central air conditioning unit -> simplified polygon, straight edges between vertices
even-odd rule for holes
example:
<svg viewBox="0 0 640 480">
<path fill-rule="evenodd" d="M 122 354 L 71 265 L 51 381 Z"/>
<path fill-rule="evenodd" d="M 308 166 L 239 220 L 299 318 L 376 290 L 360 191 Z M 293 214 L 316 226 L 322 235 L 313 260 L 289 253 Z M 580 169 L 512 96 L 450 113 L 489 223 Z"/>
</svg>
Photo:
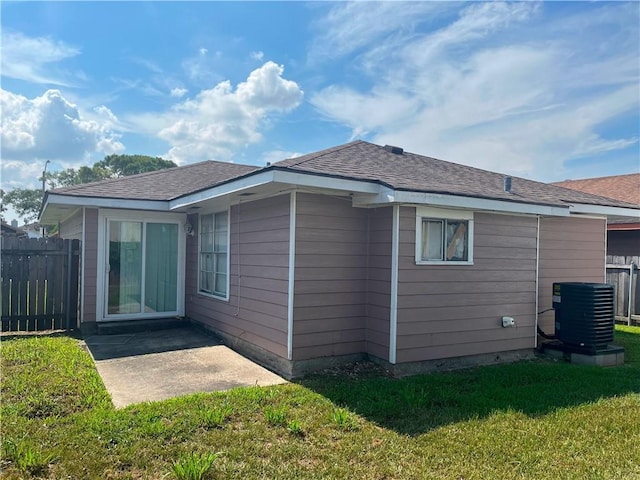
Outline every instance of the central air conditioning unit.
<svg viewBox="0 0 640 480">
<path fill-rule="evenodd" d="M 593 283 L 566 282 L 566 283 L 553 283 L 553 307 L 555 311 L 555 337 L 563 343 L 584 351 L 594 353 L 605 348 L 613 341 L 615 320 L 614 313 L 614 304 L 615 294 L 613 285 Z"/>
</svg>

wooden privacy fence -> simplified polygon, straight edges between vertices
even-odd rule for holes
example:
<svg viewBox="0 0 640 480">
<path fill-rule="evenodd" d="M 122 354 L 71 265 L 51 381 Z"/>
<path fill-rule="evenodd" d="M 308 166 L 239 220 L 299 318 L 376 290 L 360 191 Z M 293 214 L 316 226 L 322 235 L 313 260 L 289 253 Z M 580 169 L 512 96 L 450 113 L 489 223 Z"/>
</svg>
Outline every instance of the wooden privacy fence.
<svg viewBox="0 0 640 480">
<path fill-rule="evenodd" d="M 615 309 L 616 321 L 622 321 L 627 323 L 628 325 L 640 323 L 640 283 L 638 280 L 638 269 L 640 266 L 640 256 L 617 256 L 607 255 L 606 278 L 607 283 L 614 285 L 616 292 L 616 300 Z"/>
<path fill-rule="evenodd" d="M 65 240 L 58 238 L 35 239 L 8 237 L 3 237 L 1 248 L 1 289 L 0 306 L 2 331 L 35 331 L 55 329 L 74 329 L 78 318 L 79 280 L 79 240 Z"/>
</svg>

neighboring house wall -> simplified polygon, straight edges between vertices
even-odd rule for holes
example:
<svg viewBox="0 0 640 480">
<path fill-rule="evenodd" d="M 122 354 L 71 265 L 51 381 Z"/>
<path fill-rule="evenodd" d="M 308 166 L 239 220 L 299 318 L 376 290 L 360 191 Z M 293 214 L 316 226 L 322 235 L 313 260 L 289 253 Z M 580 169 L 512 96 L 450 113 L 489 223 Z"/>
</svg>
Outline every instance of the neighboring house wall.
<svg viewBox="0 0 640 480">
<path fill-rule="evenodd" d="M 73 239 L 82 240 L 83 232 L 82 234 L 83 226 L 83 210 L 81 209 L 76 212 L 76 213 L 66 220 L 59 225 L 59 234 L 61 238 L 68 239 Z"/>
<path fill-rule="evenodd" d="M 81 323 L 96 322 L 96 297 L 97 289 L 96 285 L 97 277 L 98 241 L 98 209 L 92 208 L 84 208 L 84 239 L 82 240 L 83 262 L 83 271 L 84 275 L 83 280 L 82 291 L 83 299 L 81 315 Z"/>
<path fill-rule="evenodd" d="M 198 227 L 195 235 L 187 238 L 186 285 L 186 315 L 190 318 L 209 326 L 223 334 L 248 342 L 283 358 L 287 358 L 287 313 L 288 279 L 289 218 L 290 194 L 234 205 L 230 211 L 230 285 L 228 302 L 198 294 Z M 193 226 L 198 226 L 198 215 L 190 215 L 189 220 Z"/>
<path fill-rule="evenodd" d="M 368 247 L 368 272 L 366 310 L 367 321 L 366 326 L 366 352 L 383 360 L 389 361 L 390 310 L 392 231 L 392 220 L 393 210 L 391 206 L 369 210 L 368 233 L 369 242 Z"/>
<path fill-rule="evenodd" d="M 362 353 L 366 350 L 367 252 L 367 209 L 352 208 L 350 198 L 297 193 L 294 320 L 293 326 L 293 361 Z"/>
<path fill-rule="evenodd" d="M 399 238 L 397 338 L 397 363 L 421 361 L 533 348 L 535 337 L 535 317 L 536 245 L 537 219 L 533 217 L 474 213 L 474 265 L 415 265 L 416 208 L 402 207 L 400 211 Z M 516 327 L 502 328 L 501 316 L 514 316 Z"/>
<path fill-rule="evenodd" d="M 606 221 L 602 219 L 576 218 L 556 218 L 540 218 L 539 294 L 539 312 L 552 307 L 552 283 L 557 282 L 588 282 L 603 283 L 605 279 L 605 243 Z M 554 311 L 549 311 L 539 316 L 539 325 L 547 333 L 551 335 L 554 331 Z"/>
<path fill-rule="evenodd" d="M 609 230 L 607 234 L 607 254 L 615 256 L 640 256 L 640 230 Z"/>
</svg>

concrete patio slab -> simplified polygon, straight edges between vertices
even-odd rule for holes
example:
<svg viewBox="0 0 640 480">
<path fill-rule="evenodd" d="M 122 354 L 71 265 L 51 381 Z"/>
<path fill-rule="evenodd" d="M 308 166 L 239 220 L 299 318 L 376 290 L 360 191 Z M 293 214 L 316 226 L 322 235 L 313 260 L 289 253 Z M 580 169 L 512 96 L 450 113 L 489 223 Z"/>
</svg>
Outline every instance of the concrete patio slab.
<svg viewBox="0 0 640 480">
<path fill-rule="evenodd" d="M 220 391 L 242 386 L 263 386 L 286 383 L 284 379 L 230 349 L 209 333 L 193 327 L 184 327 L 164 330 L 115 335 L 95 335 L 85 339 L 85 345 L 93 357 L 98 371 L 117 408 L 141 402 L 162 400 L 191 393 Z"/>
</svg>

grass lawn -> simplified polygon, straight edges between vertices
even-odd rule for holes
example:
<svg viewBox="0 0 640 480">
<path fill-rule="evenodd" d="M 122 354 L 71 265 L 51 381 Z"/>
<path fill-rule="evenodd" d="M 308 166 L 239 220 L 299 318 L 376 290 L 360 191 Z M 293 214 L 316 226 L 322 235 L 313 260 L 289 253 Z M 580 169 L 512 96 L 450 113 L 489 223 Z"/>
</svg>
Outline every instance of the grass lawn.
<svg viewBox="0 0 640 480">
<path fill-rule="evenodd" d="M 617 327 L 616 343 L 626 347 L 626 365 L 615 368 L 586 367 L 545 360 L 396 379 L 367 364 L 308 377 L 298 383 L 264 388 L 253 387 L 212 394 L 200 394 L 115 410 L 90 359 L 74 339 L 66 337 L 26 337 L 3 340 L 1 347 L 2 397 L 2 445 L 0 465 L 2 478 L 113 479 L 173 478 L 199 464 L 214 462 L 204 478 L 275 479 L 319 478 L 388 479 L 640 479 L 640 327 Z"/>
</svg>

